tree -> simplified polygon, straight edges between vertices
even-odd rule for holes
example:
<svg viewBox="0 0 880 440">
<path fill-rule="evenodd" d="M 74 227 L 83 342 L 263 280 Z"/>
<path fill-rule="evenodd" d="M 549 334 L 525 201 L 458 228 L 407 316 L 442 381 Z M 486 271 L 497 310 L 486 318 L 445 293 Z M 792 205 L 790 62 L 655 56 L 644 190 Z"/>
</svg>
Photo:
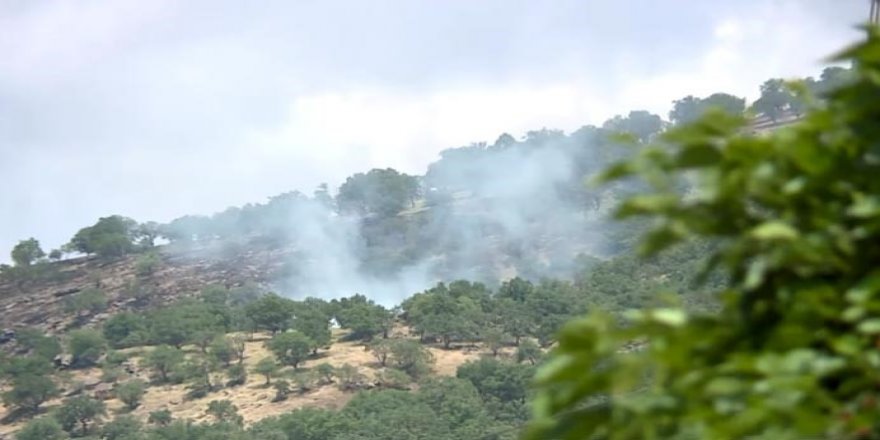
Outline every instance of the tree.
<svg viewBox="0 0 880 440">
<path fill-rule="evenodd" d="M 373 355 L 377 360 L 380 364 L 380 366 L 385 367 L 388 360 L 392 353 L 392 344 L 390 340 L 384 339 L 383 340 L 375 341 L 369 345 L 369 349 Z"/>
<path fill-rule="evenodd" d="M 235 357 L 235 352 L 231 341 L 226 336 L 216 336 L 210 344 L 208 350 L 211 356 L 213 356 L 218 362 L 222 363 L 225 367 L 229 367 L 232 361 Z"/>
<path fill-rule="evenodd" d="M 56 411 L 55 416 L 64 431 L 73 434 L 79 425 L 79 436 L 86 436 L 89 432 L 89 425 L 106 414 L 106 409 L 104 403 L 86 396 L 78 396 L 69 399 L 63 402 L 60 408 Z"/>
<path fill-rule="evenodd" d="M 325 362 L 316 366 L 315 370 L 319 377 L 320 381 L 324 384 L 328 384 L 333 382 L 333 379 L 336 373 L 335 368 L 330 364 Z"/>
<path fill-rule="evenodd" d="M 491 351 L 493 356 L 497 356 L 500 349 L 504 347 L 506 336 L 502 330 L 494 326 L 484 329 L 482 335 L 482 339 L 487 348 Z"/>
<path fill-rule="evenodd" d="M 274 398 L 273 397 L 273 402 L 277 402 L 286 400 L 291 391 L 290 383 L 285 380 L 278 380 L 273 384 L 273 388 L 276 390 L 276 394 Z"/>
<path fill-rule="evenodd" d="M 106 310 L 108 301 L 106 295 L 100 290 L 92 287 L 88 287 L 79 292 L 74 295 L 67 297 L 65 304 L 65 310 L 75 313 L 88 312 L 88 314 L 94 314 L 102 312 Z"/>
<path fill-rule="evenodd" d="M 293 366 L 295 370 L 300 363 L 307 359 L 311 352 L 315 342 L 300 332 L 296 331 L 291 331 L 275 335 L 272 339 L 267 342 L 267 346 L 276 356 L 282 363 Z"/>
<path fill-rule="evenodd" d="M 697 98 L 689 96 L 673 102 L 673 108 L 670 112 L 669 116 L 671 121 L 676 124 L 682 124 L 690 122 L 701 116 L 708 110 L 712 108 L 726 112 L 733 115 L 739 115 L 743 113 L 745 109 L 745 99 L 724 93 L 716 93 L 704 98 Z"/>
<path fill-rule="evenodd" d="M 44 416 L 31 421 L 22 428 L 15 436 L 16 440 L 65 440 L 67 437 L 61 427 L 55 419 L 48 416 Z"/>
<path fill-rule="evenodd" d="M 331 341 L 331 332 L 329 326 L 329 319 L 321 313 L 309 313 L 299 314 L 294 321 L 293 328 L 306 336 L 313 342 L 312 349 L 313 354 L 317 354 L 317 350 L 321 347 L 327 346 Z"/>
<path fill-rule="evenodd" d="M 151 252 L 142 255 L 138 258 L 135 264 L 135 270 L 138 276 L 142 276 L 142 277 L 151 275 L 155 272 L 161 261 L 155 253 Z"/>
<path fill-rule="evenodd" d="M 389 319 L 390 313 L 383 307 L 365 299 L 365 297 L 363 302 L 356 300 L 351 302 L 340 308 L 336 315 L 336 318 L 340 326 L 351 330 L 350 338 L 357 339 L 368 340 L 372 339 L 375 335 L 380 334 L 386 331 L 386 324 Z"/>
<path fill-rule="evenodd" d="M 825 104 L 791 127 L 757 137 L 743 134 L 744 120 L 717 114 L 668 133 L 664 145 L 606 171 L 607 180 L 650 174 L 651 191 L 620 204 L 618 217 L 647 216 L 657 225 L 643 239 L 641 251 L 648 256 L 687 240 L 708 239 L 715 243 L 706 260 L 729 279 L 717 312 L 690 312 L 673 304 L 630 314 L 627 321 L 598 313 L 566 324 L 550 360 L 538 376 L 535 414 L 526 438 L 608 438 L 872 438 L 880 434 L 875 418 L 876 347 L 880 318 L 877 241 L 880 237 L 878 204 L 880 164 L 873 160 L 880 137 L 875 121 L 880 120 L 880 30 L 869 27 L 867 40 L 842 53 L 854 63 L 854 78 L 828 97 Z M 682 173 L 696 171 L 703 177 L 697 198 L 684 197 L 664 185 Z M 633 340 L 645 342 L 647 349 L 620 350 Z"/>
<path fill-rule="evenodd" d="M 146 321 L 142 315 L 127 311 L 123 311 L 112 315 L 103 325 L 102 331 L 105 338 L 112 347 L 117 348 L 122 348 L 140 345 L 146 342 L 148 337 Z"/>
<path fill-rule="evenodd" d="M 246 346 L 246 337 L 237 334 L 227 337 L 227 341 L 228 341 L 231 347 L 234 358 L 238 364 L 242 364 L 245 358 Z"/>
<path fill-rule="evenodd" d="M 236 364 L 229 367 L 226 373 L 228 378 L 227 387 L 231 387 L 243 385 L 246 383 L 247 377 L 247 371 L 243 364 Z"/>
<path fill-rule="evenodd" d="M 121 384 L 116 387 L 115 392 L 117 398 L 124 403 L 129 410 L 133 410 L 138 407 L 146 391 L 146 385 L 143 381 L 137 380 L 132 380 Z"/>
<path fill-rule="evenodd" d="M 230 400 L 214 400 L 214 401 L 209 402 L 205 413 L 211 416 L 218 422 L 232 423 L 238 425 L 244 424 L 242 416 L 238 414 L 238 409 Z"/>
<path fill-rule="evenodd" d="M 148 423 L 161 426 L 166 426 L 170 424 L 173 419 L 172 415 L 170 411 L 165 409 L 150 412 L 148 419 Z"/>
<path fill-rule="evenodd" d="M 166 345 L 161 345 L 156 347 L 151 351 L 147 353 L 142 362 L 143 366 L 152 370 L 158 378 L 160 383 L 167 383 L 169 379 L 169 373 L 183 363 L 184 359 L 184 354 L 180 349 Z"/>
<path fill-rule="evenodd" d="M 30 239 L 20 241 L 11 251 L 11 258 L 15 265 L 19 267 L 28 267 L 41 258 L 45 257 L 45 253 L 41 248 L 39 243 L 40 242 L 33 238 L 28 238 Z"/>
<path fill-rule="evenodd" d="M 31 354 L 36 357 L 49 361 L 53 360 L 62 352 L 62 348 L 57 338 L 52 336 L 48 336 L 36 328 L 24 328 L 17 331 L 15 337 L 19 346 L 25 349 Z M 32 374 L 34 370 L 32 366 L 29 366 L 22 369 Z M 44 371 L 39 374 L 42 374 L 48 371 Z"/>
<path fill-rule="evenodd" d="M 391 346 L 391 360 L 396 367 L 404 371 L 412 377 L 417 377 L 427 372 L 434 360 L 434 358 L 430 351 L 416 341 L 410 340 L 394 340 Z"/>
<path fill-rule="evenodd" d="M 640 141 L 645 142 L 650 140 L 664 128 L 663 120 L 659 116 L 643 110 L 631 111 L 626 117 L 616 116 L 610 120 L 606 121 L 602 127 L 606 129 L 630 134 Z"/>
<path fill-rule="evenodd" d="M 72 365 L 79 367 L 88 367 L 96 364 L 98 360 L 104 353 L 107 345 L 102 333 L 94 329 L 80 329 L 69 332 L 68 349 L 72 357 Z"/>
<path fill-rule="evenodd" d="M 791 106 L 795 99 L 795 97 L 786 85 L 784 80 L 780 79 L 770 79 L 760 86 L 761 95 L 752 105 L 753 110 L 766 116 L 775 121 Z"/>
<path fill-rule="evenodd" d="M 254 373 L 264 376 L 266 380 L 265 385 L 270 385 L 272 376 L 276 374 L 279 368 L 279 365 L 273 357 L 266 357 L 258 361 L 254 368 Z"/>
<path fill-rule="evenodd" d="M 11 389 L 2 394 L 2 398 L 4 405 L 28 412 L 35 413 L 43 403 L 59 394 L 59 391 L 53 380 L 49 377 L 31 373 L 21 373 L 12 378 L 11 383 Z"/>
<path fill-rule="evenodd" d="M 528 362 L 533 365 L 544 355 L 539 345 L 530 339 L 526 339 L 520 344 L 516 352 L 516 358 L 518 362 L 530 361 Z"/>
<path fill-rule="evenodd" d="M 100 218 L 95 225 L 81 229 L 73 237 L 68 245 L 70 249 L 87 254 L 96 254 L 102 257 L 116 257 L 124 255 L 133 251 L 137 224 L 134 220 L 120 216 L 116 215 Z"/>
<path fill-rule="evenodd" d="M 52 249 L 48 254 L 48 256 L 49 260 L 54 261 L 56 262 L 61 260 L 63 258 L 64 254 L 62 250 L 58 249 Z"/>
<path fill-rule="evenodd" d="M 145 248 L 151 248 L 155 246 L 155 241 L 161 234 L 161 226 L 156 222 L 152 221 L 148 221 L 137 226 L 134 233 L 139 245 Z"/>
<path fill-rule="evenodd" d="M 259 329 L 269 331 L 274 335 L 279 332 L 288 329 L 294 314 L 296 304 L 292 301 L 288 299 L 282 298 L 277 295 L 271 293 L 263 296 L 245 306 L 245 314 L 255 325 Z"/>
<path fill-rule="evenodd" d="M 361 173 L 348 177 L 339 190 L 336 200 L 339 211 L 365 215 L 372 214 L 382 217 L 389 217 L 396 214 L 409 204 L 414 203 L 415 198 L 418 194 L 419 184 L 415 177 L 388 168 L 386 169 L 374 169 L 365 174 Z"/>
<path fill-rule="evenodd" d="M 104 440 L 135 440 L 140 438 L 139 435 L 141 433 L 142 425 L 140 421 L 131 415 L 123 415 L 115 418 L 110 422 L 103 426 L 101 430 L 101 438 Z"/>
<path fill-rule="evenodd" d="M 361 387 L 365 379 L 364 375 L 357 369 L 357 367 L 347 363 L 337 368 L 335 374 L 339 381 L 339 388 L 348 391 L 355 390 Z"/>
</svg>

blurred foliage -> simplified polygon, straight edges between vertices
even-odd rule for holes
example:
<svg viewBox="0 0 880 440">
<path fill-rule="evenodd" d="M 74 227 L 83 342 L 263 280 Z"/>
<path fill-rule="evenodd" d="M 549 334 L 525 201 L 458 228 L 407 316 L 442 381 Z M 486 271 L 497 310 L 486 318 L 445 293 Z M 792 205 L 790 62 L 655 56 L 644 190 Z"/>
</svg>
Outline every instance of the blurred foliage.
<svg viewBox="0 0 880 440">
<path fill-rule="evenodd" d="M 649 216 L 654 226 L 642 242 L 641 252 L 649 256 L 680 243 L 701 239 L 710 240 L 710 266 L 726 274 L 728 281 L 717 313 L 690 311 L 675 305 L 628 313 L 626 323 L 598 313 L 565 325 L 551 361 L 537 373 L 538 393 L 534 400 L 534 417 L 526 438 L 535 439 L 735 439 L 877 438 L 880 434 L 876 387 L 880 361 L 877 336 L 880 331 L 880 247 L 880 179 L 880 31 L 870 28 L 867 41 L 843 52 L 839 60 L 854 60 L 854 77 L 832 92 L 798 124 L 765 136 L 743 135 L 744 119 L 718 111 L 662 135 L 663 145 L 645 149 L 637 157 L 609 169 L 605 177 L 611 180 L 638 174 L 653 187 L 653 192 L 627 199 L 617 212 L 620 217 Z M 671 180 L 681 173 L 698 171 L 700 186 L 684 195 L 672 189 Z M 631 341 L 645 341 L 643 349 L 621 350 Z"/>
</svg>

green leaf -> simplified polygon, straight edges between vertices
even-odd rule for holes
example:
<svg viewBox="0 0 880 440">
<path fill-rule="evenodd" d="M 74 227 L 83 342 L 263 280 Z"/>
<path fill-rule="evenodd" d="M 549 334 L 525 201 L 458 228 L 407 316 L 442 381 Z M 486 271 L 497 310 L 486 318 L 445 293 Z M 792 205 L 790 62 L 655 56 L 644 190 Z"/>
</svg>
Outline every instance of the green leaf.
<svg viewBox="0 0 880 440">
<path fill-rule="evenodd" d="M 798 231 L 790 225 L 781 221 L 768 221 L 759 225 L 751 230 L 750 236 L 756 239 L 764 241 L 789 241 L 797 239 L 799 235 Z"/>
</svg>

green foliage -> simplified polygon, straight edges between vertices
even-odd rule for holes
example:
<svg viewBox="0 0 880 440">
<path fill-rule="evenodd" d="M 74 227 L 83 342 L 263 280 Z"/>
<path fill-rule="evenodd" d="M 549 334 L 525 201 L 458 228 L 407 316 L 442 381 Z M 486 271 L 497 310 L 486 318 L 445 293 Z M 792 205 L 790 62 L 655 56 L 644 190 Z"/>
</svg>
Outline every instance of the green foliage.
<svg viewBox="0 0 880 440">
<path fill-rule="evenodd" d="M 3 393 L 2 398 L 4 405 L 28 412 L 36 412 L 43 403 L 59 394 L 59 391 L 53 380 L 49 377 L 33 373 L 20 373 L 11 378 L 11 388 L 7 391 Z"/>
<path fill-rule="evenodd" d="M 141 438 L 139 435 L 142 429 L 142 425 L 140 421 L 131 415 L 123 415 L 115 418 L 101 428 L 101 438 L 104 440 L 135 440 Z"/>
<path fill-rule="evenodd" d="M 533 365 L 539 361 L 543 355 L 543 353 L 539 345 L 530 339 L 526 339 L 521 342 L 516 352 L 516 358 L 518 362 L 523 362 L 527 361 Z"/>
<path fill-rule="evenodd" d="M 160 257 L 156 254 L 151 252 L 143 255 L 139 257 L 135 263 L 135 270 L 138 276 L 148 276 L 153 274 L 161 262 Z"/>
<path fill-rule="evenodd" d="M 100 357 L 104 354 L 107 344 L 101 332 L 94 329 L 80 329 L 69 332 L 68 349 L 72 357 L 72 366 L 79 367 L 87 367 L 95 365 Z"/>
<path fill-rule="evenodd" d="M 65 308 L 68 312 L 72 312 L 76 313 L 85 312 L 92 314 L 103 312 L 107 309 L 108 300 L 105 293 L 98 289 L 89 287 L 67 298 L 65 302 Z"/>
<path fill-rule="evenodd" d="M 76 433 L 80 436 L 88 435 L 90 431 L 90 424 L 98 420 L 107 413 L 104 403 L 86 396 L 78 396 L 65 400 L 62 404 L 56 411 L 54 415 L 64 431 L 72 434 Z"/>
<path fill-rule="evenodd" d="M 357 390 L 364 385 L 365 377 L 358 369 L 356 366 L 346 363 L 336 369 L 335 374 L 338 380 L 338 384 L 340 389 L 347 391 Z"/>
<path fill-rule="evenodd" d="M 290 331 L 275 335 L 272 339 L 267 342 L 267 346 L 276 356 L 282 363 L 292 366 L 296 369 L 300 363 L 308 358 L 314 346 L 314 342 L 305 335 L 297 331 Z"/>
<path fill-rule="evenodd" d="M 116 215 L 100 218 L 95 225 L 81 229 L 74 236 L 68 245 L 70 249 L 86 254 L 95 254 L 102 257 L 119 257 L 135 250 L 134 241 L 136 234 L 136 221 L 121 216 Z"/>
<path fill-rule="evenodd" d="M 245 314 L 256 327 L 258 329 L 270 331 L 273 335 L 290 327 L 291 321 L 295 312 L 296 303 L 288 299 L 280 297 L 271 293 L 263 296 L 245 306 Z"/>
<path fill-rule="evenodd" d="M 745 110 L 745 99 L 736 97 L 725 93 L 716 93 L 704 98 L 697 98 L 691 95 L 673 102 L 673 108 L 669 114 L 670 121 L 676 124 L 681 124 L 688 123 L 697 119 L 711 109 L 723 111 L 732 115 L 741 115 Z"/>
<path fill-rule="evenodd" d="M 247 371 L 243 364 L 236 364 L 229 367 L 226 372 L 228 379 L 226 386 L 231 387 L 243 385 L 246 383 L 247 377 Z"/>
<path fill-rule="evenodd" d="M 380 364 L 381 367 L 385 367 L 389 358 L 391 357 L 392 353 L 392 340 L 382 339 L 384 340 L 375 341 L 368 346 L 369 350 Z"/>
<path fill-rule="evenodd" d="M 286 400 L 291 391 L 291 387 L 290 383 L 286 380 L 279 380 L 272 384 L 272 385 L 276 392 L 273 402 L 277 402 Z"/>
<path fill-rule="evenodd" d="M 224 336 L 218 336 L 213 339 L 208 348 L 208 353 L 227 368 L 235 358 L 236 354 L 231 340 Z"/>
<path fill-rule="evenodd" d="M 299 313 L 293 323 L 293 328 L 307 337 L 312 341 L 312 352 L 317 355 L 317 350 L 330 344 L 332 335 L 329 326 L 329 318 L 325 315 L 312 311 L 305 310 L 303 313 Z"/>
<path fill-rule="evenodd" d="M 133 380 L 117 385 L 114 391 L 117 398 L 124 403 L 129 410 L 133 410 L 138 407 L 146 391 L 146 385 L 143 381 L 137 380 Z"/>
<path fill-rule="evenodd" d="M 45 416 L 33 420 L 27 423 L 20 431 L 16 433 L 15 440 L 63 440 L 67 437 L 60 425 L 53 417 Z"/>
<path fill-rule="evenodd" d="M 52 360 L 61 353 L 62 348 L 57 338 L 53 336 L 48 336 L 40 330 L 36 328 L 24 328 L 16 331 L 16 342 L 34 356 L 44 359 L 48 361 Z"/>
<path fill-rule="evenodd" d="M 112 315 L 103 325 L 102 331 L 105 338 L 112 347 L 117 348 L 123 348 L 141 345 L 145 343 L 149 337 L 147 327 L 147 323 L 143 315 L 131 312 L 123 311 Z"/>
<path fill-rule="evenodd" d="M 342 328 L 351 329 L 350 339 L 371 340 L 374 336 L 387 332 L 391 318 L 390 313 L 383 307 L 376 304 L 362 295 L 356 295 L 350 298 L 345 298 L 339 301 L 334 300 L 337 310 L 335 316 L 337 321 Z"/>
<path fill-rule="evenodd" d="M 395 367 L 405 372 L 415 378 L 419 377 L 430 371 L 431 365 L 434 361 L 434 357 L 429 350 L 416 341 L 410 340 L 393 340 L 391 346 L 391 353 L 390 360 Z"/>
<path fill-rule="evenodd" d="M 673 306 L 630 313 L 626 323 L 598 314 L 569 323 L 561 333 L 553 358 L 538 374 L 539 393 L 528 438 L 841 438 L 872 438 L 878 434 L 875 414 L 879 283 L 876 269 L 880 186 L 876 146 L 880 138 L 876 123 L 880 116 L 880 31 L 870 28 L 868 40 L 847 51 L 843 56 L 854 60 L 855 78 L 829 95 L 827 102 L 796 125 L 759 138 L 741 134 L 743 120 L 716 113 L 664 135 L 664 148 L 650 148 L 616 171 L 636 172 L 648 178 L 654 192 L 626 200 L 617 213 L 622 216 L 643 215 L 655 218 L 657 227 L 645 237 L 643 251 L 649 255 L 691 238 L 706 237 L 718 242 L 708 260 L 730 277 L 717 313 L 692 312 Z M 688 198 L 676 193 L 668 182 L 685 170 L 699 170 L 701 186 Z M 647 341 L 642 350 L 619 350 L 633 339 Z M 767 98 L 770 111 L 780 106 Z"/>
<path fill-rule="evenodd" d="M 148 423 L 161 426 L 167 426 L 174 420 L 170 411 L 166 409 L 150 412 L 148 419 Z"/>
<path fill-rule="evenodd" d="M 215 400 L 208 403 L 206 414 L 210 415 L 218 422 L 232 423 L 238 425 L 243 424 L 243 418 L 238 413 L 238 409 L 230 400 Z"/>
<path fill-rule="evenodd" d="M 324 362 L 316 366 L 314 370 L 317 374 L 321 383 L 328 384 L 333 382 L 333 378 L 336 376 L 336 372 L 335 368 L 331 364 Z"/>
<path fill-rule="evenodd" d="M 419 184 L 415 177 L 389 169 L 374 169 L 366 173 L 358 173 L 347 178 L 345 182 L 340 186 L 336 201 L 341 212 L 353 212 L 361 214 L 374 214 L 382 217 L 386 217 L 397 214 L 408 205 L 413 203 L 418 194 Z"/>
<path fill-rule="evenodd" d="M 148 352 L 142 361 L 142 366 L 147 368 L 153 370 L 155 379 L 162 383 L 167 383 L 169 380 L 169 375 L 179 366 L 183 363 L 185 357 L 183 352 L 179 349 L 175 347 L 167 345 L 161 345 Z"/>
<path fill-rule="evenodd" d="M 45 257 L 45 253 L 41 248 L 39 243 L 40 242 L 33 238 L 28 238 L 30 239 L 20 241 L 11 251 L 11 258 L 15 265 L 21 267 L 27 267 L 29 266 L 41 258 Z"/>
<path fill-rule="evenodd" d="M 453 341 L 477 339 L 481 328 L 485 320 L 481 303 L 484 299 L 488 299 L 488 291 L 480 284 L 473 284 L 463 281 L 455 281 L 447 287 L 443 282 L 423 293 L 417 294 L 407 299 L 402 306 L 409 322 L 413 325 L 414 329 L 424 336 L 436 336 L 442 340 L 445 348 L 449 348 Z"/>
<path fill-rule="evenodd" d="M 268 385 L 271 383 L 271 378 L 276 374 L 279 369 L 279 366 L 276 360 L 272 357 L 266 357 L 259 360 L 253 369 L 254 373 L 264 376 L 266 380 L 265 384 Z"/>
</svg>

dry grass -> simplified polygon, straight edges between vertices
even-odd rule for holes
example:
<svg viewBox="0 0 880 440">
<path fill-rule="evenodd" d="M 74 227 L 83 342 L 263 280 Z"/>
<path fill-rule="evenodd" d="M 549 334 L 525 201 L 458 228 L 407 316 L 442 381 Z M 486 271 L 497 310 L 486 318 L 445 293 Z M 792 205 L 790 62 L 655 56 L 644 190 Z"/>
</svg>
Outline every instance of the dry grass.
<svg viewBox="0 0 880 440">
<path fill-rule="evenodd" d="M 146 421 L 150 412 L 165 409 L 169 410 L 175 418 L 208 421 L 205 411 L 210 401 L 228 399 L 235 404 L 246 423 L 252 423 L 261 419 L 282 414 L 301 407 L 342 408 L 355 394 L 342 391 L 334 384 L 327 384 L 304 394 L 293 393 L 284 401 L 272 403 L 275 393 L 273 388 L 264 386 L 265 378 L 250 371 L 261 358 L 272 356 L 265 346 L 268 335 L 259 334 L 246 344 L 244 363 L 248 371 L 247 382 L 243 385 L 219 390 L 199 399 L 186 399 L 186 384 L 150 386 L 142 400 L 141 405 L 130 413 Z M 346 364 L 354 365 L 371 383 L 382 370 L 376 360 L 361 342 L 340 341 L 346 332 L 336 329 L 334 333 L 334 342 L 329 349 L 319 351 L 319 355 L 300 366 L 300 370 L 306 370 L 325 362 L 337 367 Z M 476 345 L 447 350 L 429 346 L 435 360 L 433 370 L 436 375 L 453 376 L 460 364 L 485 356 L 486 352 Z M 97 368 L 70 371 L 65 388 L 70 389 L 76 382 L 94 383 L 101 377 L 101 370 Z M 126 412 L 121 401 L 113 398 L 106 401 L 109 417 Z M 125 350 L 132 355 L 130 363 L 137 365 L 142 355 L 150 350 L 149 346 Z M 25 420 L 0 426 L 0 438 L 20 429 Z M 148 372 L 136 368 L 134 376 L 120 380 L 138 379 L 148 381 Z M 408 334 L 405 328 L 396 328 L 392 336 L 398 338 Z M 61 403 L 61 399 L 56 399 L 43 406 L 48 409 Z M 221 383 L 226 379 L 218 372 L 214 382 Z M 6 417 L 8 410 L 0 405 L 0 417 Z M 285 368 L 280 375 L 288 375 L 293 372 L 291 368 Z M 195 352 L 193 347 L 185 347 L 186 351 Z"/>
</svg>

